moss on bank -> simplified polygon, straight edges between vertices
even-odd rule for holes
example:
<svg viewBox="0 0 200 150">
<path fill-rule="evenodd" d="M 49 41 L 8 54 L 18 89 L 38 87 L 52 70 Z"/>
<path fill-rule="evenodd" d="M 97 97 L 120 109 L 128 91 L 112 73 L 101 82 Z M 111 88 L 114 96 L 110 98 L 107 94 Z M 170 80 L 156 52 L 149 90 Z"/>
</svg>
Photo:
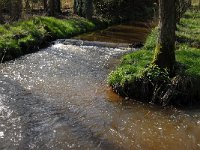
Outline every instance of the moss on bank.
<svg viewBox="0 0 200 150">
<path fill-rule="evenodd" d="M 0 61 L 2 62 L 6 60 L 10 60 L 25 54 L 33 52 L 37 50 L 41 47 L 48 44 L 49 42 L 58 38 L 68 38 L 85 32 L 92 31 L 99 28 L 107 26 L 108 22 L 104 21 L 96 21 L 92 22 L 88 20 L 81 18 L 62 19 L 58 19 L 53 17 L 36 17 L 29 20 L 14 23 L 10 25 L 0 25 Z"/>
<path fill-rule="evenodd" d="M 108 78 L 108 82 L 113 88 L 117 93 L 123 96 L 133 98 L 142 101 L 155 103 L 163 106 L 173 104 L 173 105 L 184 106 L 200 104 L 200 38 L 200 22 L 199 11 L 192 9 L 187 11 L 183 18 L 178 26 L 177 34 L 176 55 L 177 60 L 176 71 L 176 75 L 170 79 L 167 70 L 161 70 L 156 66 L 150 65 L 153 58 L 153 49 L 155 49 L 156 39 L 157 41 L 158 29 L 156 28 L 154 29 L 147 39 L 145 45 L 142 50 L 137 51 L 133 53 L 123 56 L 120 64 L 115 71 L 111 72 Z"/>
</svg>

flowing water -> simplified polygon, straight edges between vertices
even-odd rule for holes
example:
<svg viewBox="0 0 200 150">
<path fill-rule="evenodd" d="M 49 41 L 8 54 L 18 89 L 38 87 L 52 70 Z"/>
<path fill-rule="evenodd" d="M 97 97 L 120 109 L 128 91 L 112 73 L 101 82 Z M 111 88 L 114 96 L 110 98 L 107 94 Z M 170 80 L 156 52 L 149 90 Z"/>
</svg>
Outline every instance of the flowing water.
<svg viewBox="0 0 200 150">
<path fill-rule="evenodd" d="M 133 101 L 127 101 L 112 92 L 106 83 L 107 74 L 114 69 L 121 55 L 136 50 L 132 48 L 128 48 L 123 44 L 116 45 L 111 43 L 87 42 L 75 40 L 58 40 L 51 46 L 36 53 L 27 55 L 16 60 L 5 63 L 0 65 L 0 149 L 11 150 L 20 149 L 18 150 L 30 149 L 49 150 L 47 149 L 57 150 L 78 149 L 83 150 L 88 149 L 119 150 L 158 150 L 162 149 L 181 150 L 200 149 L 200 110 L 178 110 L 174 108 L 167 108 L 165 109 L 154 106 Z"/>
</svg>

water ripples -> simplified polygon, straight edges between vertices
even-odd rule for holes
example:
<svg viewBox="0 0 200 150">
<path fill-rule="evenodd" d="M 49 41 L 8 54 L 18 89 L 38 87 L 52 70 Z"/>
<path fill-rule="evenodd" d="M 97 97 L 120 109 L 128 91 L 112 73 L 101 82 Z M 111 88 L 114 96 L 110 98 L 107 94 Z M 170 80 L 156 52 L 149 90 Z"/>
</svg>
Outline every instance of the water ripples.
<svg viewBox="0 0 200 150">
<path fill-rule="evenodd" d="M 90 43 L 82 41 L 77 41 L 70 43 L 70 40 L 58 40 L 50 47 L 33 54 L 26 55 L 17 60 L 8 62 L 0 65 L 1 70 L 0 73 L 0 149 L 139 149 L 145 150 L 152 149 L 182 149 L 200 149 L 200 110 L 188 111 L 183 111 L 172 108 L 168 108 L 164 110 L 158 107 L 140 103 L 134 101 L 132 102 L 122 101 L 122 98 L 112 92 L 106 84 L 106 76 L 116 65 L 121 55 L 135 50 L 124 47 L 107 47 L 95 42 L 93 47 Z"/>
</svg>

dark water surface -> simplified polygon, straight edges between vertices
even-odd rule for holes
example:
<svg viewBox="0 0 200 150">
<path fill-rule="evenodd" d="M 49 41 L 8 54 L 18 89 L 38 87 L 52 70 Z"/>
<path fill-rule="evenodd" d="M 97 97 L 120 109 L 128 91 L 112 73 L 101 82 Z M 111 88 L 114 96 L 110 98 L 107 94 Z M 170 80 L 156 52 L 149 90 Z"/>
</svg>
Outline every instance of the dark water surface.
<svg viewBox="0 0 200 150">
<path fill-rule="evenodd" d="M 147 36 L 151 30 L 154 25 L 155 27 L 155 23 L 148 22 L 150 23 L 142 22 L 135 22 L 133 23 L 122 24 L 118 25 L 112 26 L 104 30 L 96 31 L 97 32 L 88 33 L 75 37 L 75 39 L 85 40 L 90 41 L 99 41 L 104 42 L 121 43 L 136 44 L 140 43 L 144 43 Z"/>
<path fill-rule="evenodd" d="M 200 149 L 200 110 L 193 110 L 183 111 L 172 108 L 162 109 L 158 107 L 135 102 L 125 102 L 110 90 L 106 83 L 106 77 L 109 72 L 114 69 L 116 65 L 119 61 L 119 57 L 123 54 L 135 50 L 130 48 L 112 48 L 106 47 L 110 44 L 95 43 L 92 45 L 88 42 L 68 40 L 67 41 L 61 40 L 56 42 L 51 46 L 36 53 L 27 55 L 16 60 L 5 63 L 0 65 L 0 149 L 11 150 L 37 149 L 44 150 L 78 149 L 83 150 L 88 149 L 119 150 L 158 150 L 162 149 L 171 150 L 195 150 Z"/>
</svg>

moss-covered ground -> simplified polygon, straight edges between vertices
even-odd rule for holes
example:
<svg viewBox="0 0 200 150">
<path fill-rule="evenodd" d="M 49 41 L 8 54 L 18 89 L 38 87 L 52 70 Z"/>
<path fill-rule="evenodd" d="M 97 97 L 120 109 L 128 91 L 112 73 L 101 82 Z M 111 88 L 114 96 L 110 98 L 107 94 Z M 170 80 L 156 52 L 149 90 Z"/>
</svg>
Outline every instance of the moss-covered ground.
<svg viewBox="0 0 200 150">
<path fill-rule="evenodd" d="M 191 8 L 191 9 L 187 11 L 177 26 L 177 30 L 176 35 L 177 35 L 176 50 L 177 68 L 176 72 L 176 76 L 172 78 L 169 77 L 169 81 L 170 82 L 166 81 L 166 86 L 164 87 L 165 92 L 163 91 L 159 91 L 160 95 L 159 99 L 163 100 L 170 88 L 175 90 L 173 98 L 168 98 L 168 102 L 169 100 L 176 101 L 177 98 L 179 102 L 175 102 L 174 103 L 182 105 L 199 101 L 200 95 L 198 92 L 200 92 L 200 15 L 199 10 L 195 8 Z M 155 100 L 156 87 L 155 87 L 154 83 L 151 83 L 150 87 L 143 87 L 143 92 L 136 93 L 141 87 L 145 85 L 141 85 L 139 81 L 141 80 L 146 83 L 146 79 L 144 80 L 144 75 L 146 76 L 148 71 L 148 82 L 153 78 L 162 78 L 166 71 L 161 71 L 154 66 L 154 71 L 149 73 L 147 68 L 152 68 L 150 65 L 153 58 L 153 51 L 155 47 L 158 34 L 158 29 L 154 28 L 148 37 L 144 46 L 142 49 L 122 57 L 120 65 L 116 69 L 116 70 L 111 72 L 108 78 L 108 82 L 110 86 L 112 86 L 114 90 L 123 96 L 127 96 L 133 98 L 142 98 L 141 94 L 145 95 L 145 90 L 152 92 L 151 96 L 147 96 L 145 101 L 151 102 Z M 180 80 L 184 81 L 184 84 L 179 82 Z M 162 90 L 164 89 L 160 87 L 158 87 Z M 148 83 L 146 86 L 150 86 Z M 148 89 L 152 87 L 154 89 Z M 187 100 L 190 99 L 190 102 Z M 182 98 L 185 97 L 186 99 Z"/>
<path fill-rule="evenodd" d="M 68 38 L 76 35 L 79 34 L 97 29 L 107 25 L 107 22 L 103 21 L 94 22 L 81 18 L 77 18 L 59 19 L 52 17 L 46 17 L 42 16 L 44 17 L 35 17 L 31 19 L 24 21 L 16 22 L 12 24 L 6 25 L 0 25 L 0 62 L 7 60 L 13 59 L 27 53 L 30 53 L 37 50 L 41 47 L 49 43 L 49 42 L 58 38 Z"/>
</svg>

